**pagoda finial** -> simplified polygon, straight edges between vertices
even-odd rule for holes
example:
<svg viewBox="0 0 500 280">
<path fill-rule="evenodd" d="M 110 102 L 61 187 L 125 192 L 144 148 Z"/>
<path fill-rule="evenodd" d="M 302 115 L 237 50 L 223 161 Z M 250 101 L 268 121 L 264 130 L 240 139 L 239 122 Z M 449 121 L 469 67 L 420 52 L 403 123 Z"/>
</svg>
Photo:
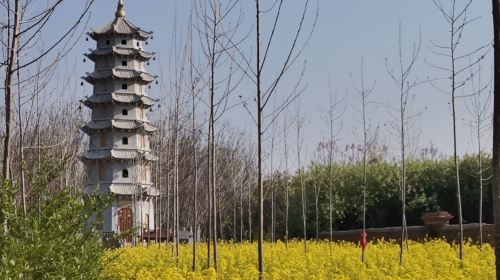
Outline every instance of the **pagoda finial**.
<svg viewBox="0 0 500 280">
<path fill-rule="evenodd" d="M 120 17 L 124 18 L 126 15 L 124 7 L 124 0 L 119 0 L 118 2 L 117 11 L 115 15 L 117 18 Z"/>
</svg>

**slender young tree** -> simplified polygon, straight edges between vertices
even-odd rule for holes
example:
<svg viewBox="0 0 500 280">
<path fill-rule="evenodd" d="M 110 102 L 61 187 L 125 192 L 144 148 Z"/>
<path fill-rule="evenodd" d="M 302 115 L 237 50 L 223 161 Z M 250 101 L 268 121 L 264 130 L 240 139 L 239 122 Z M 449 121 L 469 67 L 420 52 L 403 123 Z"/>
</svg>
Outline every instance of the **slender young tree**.
<svg viewBox="0 0 500 280">
<path fill-rule="evenodd" d="M 319 198 L 321 190 L 321 186 L 317 181 L 317 177 L 318 179 L 319 175 L 313 175 L 313 181 L 315 205 L 315 225 L 316 233 L 315 237 L 316 243 L 319 243 Z"/>
<path fill-rule="evenodd" d="M 270 99 L 275 93 L 282 79 L 299 57 L 310 38 L 314 29 L 316 23 L 319 7 L 316 11 L 316 15 L 311 25 L 312 26 L 310 31 L 303 40 L 303 44 L 300 43 L 303 34 L 307 24 L 306 20 L 309 14 L 310 4 L 309 0 L 303 1 L 301 13 L 298 25 L 294 31 L 294 35 L 289 47 L 284 49 L 280 46 L 279 53 L 284 54 L 284 58 L 281 63 L 277 63 L 273 62 L 273 66 L 278 65 L 276 75 L 267 75 L 265 80 L 263 74 L 269 64 L 270 54 L 273 45 L 273 41 L 278 32 L 278 27 L 281 22 L 282 11 L 284 0 L 279 0 L 268 10 L 266 14 L 271 14 L 272 23 L 269 35 L 264 40 L 262 34 L 262 19 L 263 11 L 261 7 L 261 0 L 255 0 L 255 59 L 254 66 L 252 67 L 250 58 L 245 56 L 241 49 L 238 49 L 238 53 L 243 57 L 243 62 L 238 65 L 255 86 L 256 115 L 253 119 L 257 127 L 257 180 L 258 226 L 257 230 L 258 236 L 258 257 L 259 279 L 263 279 L 264 267 L 264 250 L 263 246 L 264 236 L 264 187 L 263 180 L 264 160 L 263 156 L 264 150 L 264 134 L 269 126 L 287 106 L 297 98 L 301 92 L 298 87 L 290 93 L 281 106 L 277 106 L 277 111 L 268 115 L 271 121 L 266 122 L 264 112 Z M 263 85 L 267 80 L 269 82 L 268 86 Z"/>
<path fill-rule="evenodd" d="M 235 57 L 231 54 L 238 44 L 234 44 L 238 31 L 241 20 L 237 19 L 235 23 L 230 23 L 234 12 L 239 6 L 239 0 L 230 0 L 222 4 L 220 0 L 211 0 L 209 1 L 197 1 L 196 8 L 198 33 L 202 50 L 206 61 L 208 76 L 206 80 L 209 90 L 209 110 L 208 133 L 208 165 L 209 175 L 208 190 L 210 194 L 209 204 L 211 214 L 209 220 L 211 223 L 211 236 L 213 247 L 213 256 L 214 266 L 217 270 L 218 262 L 217 242 L 218 240 L 217 221 L 222 222 L 218 215 L 217 196 L 218 190 L 216 174 L 216 122 L 232 106 L 228 106 L 228 98 L 232 92 L 234 92 L 241 80 L 235 77 L 237 69 L 233 67 L 234 61 L 227 57 Z M 224 64 L 228 66 L 228 70 L 224 73 L 219 70 Z M 197 71 L 201 73 L 204 71 Z M 210 267 L 210 260 L 208 264 Z"/>
<path fill-rule="evenodd" d="M 370 139 L 371 127 L 368 121 L 368 108 L 371 103 L 370 98 L 373 92 L 375 85 L 375 81 L 370 89 L 365 86 L 364 73 L 364 57 L 361 58 L 360 77 L 360 85 L 358 86 L 354 83 L 351 76 L 351 84 L 355 91 L 355 95 L 360 107 L 359 111 L 361 116 L 362 132 L 362 140 L 363 144 L 362 153 L 363 178 L 362 193 L 362 234 L 361 238 L 362 246 L 362 262 L 366 262 L 365 248 L 363 244 L 366 240 L 367 236 L 366 231 L 366 215 L 367 193 L 368 184 L 367 179 L 368 153 L 369 143 L 373 141 Z"/>
<path fill-rule="evenodd" d="M 403 48 L 402 29 L 402 25 L 400 20 L 398 30 L 398 53 L 397 70 L 393 70 L 389 64 L 389 61 L 386 57 L 386 65 L 388 73 L 399 92 L 398 124 L 394 127 L 399 137 L 400 151 L 399 174 L 399 178 L 401 197 L 401 228 L 400 251 L 400 265 L 404 264 L 404 243 L 408 240 L 407 231 L 406 210 L 407 178 L 406 173 L 407 147 L 409 122 L 415 118 L 415 115 L 409 115 L 409 109 L 410 93 L 419 83 L 414 80 L 409 79 L 420 52 L 421 44 L 421 39 L 414 43 L 407 62 L 405 63 Z"/>
<path fill-rule="evenodd" d="M 479 212 L 478 216 L 479 228 L 479 242 L 481 249 L 483 244 L 483 187 L 484 181 L 490 178 L 484 178 L 484 174 L 485 170 L 483 160 L 484 150 L 482 139 L 485 134 L 491 130 L 491 98 L 492 96 L 488 90 L 488 85 L 484 86 L 482 79 L 482 73 L 481 64 L 477 63 L 477 70 L 471 69 L 471 81 L 472 95 L 468 98 L 468 102 L 466 102 L 466 107 L 471 119 L 469 123 L 473 135 L 472 137 L 475 141 L 477 146 L 478 170 L 477 172 L 479 184 Z"/>
<path fill-rule="evenodd" d="M 189 62 L 190 68 L 189 75 L 189 79 L 191 98 L 191 127 L 192 137 L 193 177 L 192 175 L 193 183 L 193 219 L 192 228 L 193 238 L 192 267 L 192 271 L 196 271 L 197 261 L 198 231 L 198 151 L 197 153 L 198 147 L 199 129 L 196 121 L 198 97 L 198 86 L 200 79 L 195 76 L 195 66 L 193 51 L 193 18 L 192 20 L 193 11 L 191 10 L 189 22 Z"/>
<path fill-rule="evenodd" d="M 288 119 L 286 114 L 284 115 L 283 126 L 283 138 L 284 150 L 285 172 L 284 184 L 285 192 L 285 245 L 288 250 L 289 230 L 289 178 L 288 153 Z"/>
<path fill-rule="evenodd" d="M 302 165 L 302 155 L 303 141 L 302 128 L 303 130 L 305 120 L 303 116 L 300 112 L 300 103 L 297 107 L 295 119 L 296 125 L 296 146 L 298 170 L 297 173 L 299 181 L 301 193 L 302 222 L 303 230 L 303 234 L 304 252 L 307 253 L 307 220 L 306 211 L 307 207 L 306 194 L 306 188 L 304 176 L 305 172 Z"/>
<path fill-rule="evenodd" d="M 332 254 L 333 229 L 334 219 L 333 215 L 334 211 L 334 199 L 335 191 L 333 183 L 334 175 L 333 165 L 336 147 L 336 138 L 342 128 L 342 119 L 346 109 L 341 106 L 345 99 L 346 95 L 339 97 L 338 93 L 333 89 L 330 81 L 328 86 L 329 92 L 329 106 L 324 120 L 328 127 L 328 139 L 326 147 L 327 149 L 327 160 L 326 164 L 328 165 L 328 189 L 329 221 L 329 253 Z"/>
<path fill-rule="evenodd" d="M 448 25 L 449 31 L 449 37 L 445 44 L 440 44 L 431 42 L 432 46 L 431 51 L 438 56 L 444 57 L 449 61 L 449 66 L 437 66 L 429 64 L 433 68 L 446 72 L 446 78 L 449 82 L 449 87 L 446 89 L 442 89 L 432 83 L 433 87 L 440 92 L 445 93 L 450 95 L 450 102 L 452 119 L 453 137 L 453 152 L 456 187 L 456 192 L 458 208 L 459 238 L 459 257 L 463 263 L 463 225 L 462 204 L 459 165 L 459 157 L 457 149 L 457 108 L 456 106 L 457 98 L 462 97 L 458 92 L 466 85 L 470 78 L 466 75 L 469 69 L 481 60 L 476 61 L 471 64 L 464 60 L 472 55 L 478 55 L 482 58 L 481 53 L 487 46 L 480 47 L 470 52 L 465 53 L 459 49 L 464 39 L 464 30 L 474 19 L 469 18 L 469 10 L 474 0 L 467 0 L 460 6 L 461 1 L 454 0 L 450 0 L 446 7 L 441 0 L 433 0 L 434 4 L 445 20 Z"/>
</svg>

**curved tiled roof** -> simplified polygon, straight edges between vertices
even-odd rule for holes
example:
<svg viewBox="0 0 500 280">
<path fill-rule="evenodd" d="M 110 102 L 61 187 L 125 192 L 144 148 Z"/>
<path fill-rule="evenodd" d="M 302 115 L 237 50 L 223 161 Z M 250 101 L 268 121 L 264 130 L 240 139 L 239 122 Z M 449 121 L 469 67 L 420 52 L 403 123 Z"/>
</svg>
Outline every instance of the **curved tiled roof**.
<svg viewBox="0 0 500 280">
<path fill-rule="evenodd" d="M 117 17 L 111 22 L 100 28 L 95 29 L 88 33 L 89 36 L 95 40 L 99 39 L 101 37 L 113 34 L 120 35 L 130 36 L 135 37 L 141 40 L 147 40 L 152 34 L 152 32 L 148 32 L 143 30 L 135 25 L 130 21 L 124 17 Z"/>
<path fill-rule="evenodd" d="M 140 79 L 144 83 L 151 83 L 157 77 L 145 72 L 138 71 L 130 69 L 126 69 L 114 68 L 116 69 L 111 69 L 97 70 L 91 73 L 87 73 L 87 77 L 81 77 L 91 84 L 95 84 L 96 80 L 116 78 L 119 79 Z"/>
<path fill-rule="evenodd" d="M 113 92 L 115 93 L 95 94 L 81 101 L 84 105 L 90 108 L 94 108 L 98 104 L 104 104 L 116 102 L 118 103 L 133 104 L 139 104 L 143 106 L 148 108 L 153 106 L 157 101 L 151 97 L 146 95 L 142 95 L 131 93 L 127 93 Z"/>
<path fill-rule="evenodd" d="M 99 130 L 115 128 L 117 129 L 132 130 L 136 130 L 140 129 L 146 132 L 150 133 L 156 131 L 157 129 L 156 127 L 148 123 L 134 120 L 94 120 L 89 122 L 83 127 L 81 129 L 84 133 L 89 134 L 93 130 Z"/>
<path fill-rule="evenodd" d="M 129 56 L 133 56 L 144 61 L 146 61 L 152 58 L 154 54 L 155 53 L 150 53 L 145 51 L 133 48 L 127 48 L 119 47 L 111 46 L 113 47 L 97 48 L 99 49 L 89 50 L 92 51 L 88 54 L 85 54 L 88 58 L 94 61 L 96 61 L 97 57 L 101 56 L 110 55 L 115 54 L 113 55 Z"/>
</svg>

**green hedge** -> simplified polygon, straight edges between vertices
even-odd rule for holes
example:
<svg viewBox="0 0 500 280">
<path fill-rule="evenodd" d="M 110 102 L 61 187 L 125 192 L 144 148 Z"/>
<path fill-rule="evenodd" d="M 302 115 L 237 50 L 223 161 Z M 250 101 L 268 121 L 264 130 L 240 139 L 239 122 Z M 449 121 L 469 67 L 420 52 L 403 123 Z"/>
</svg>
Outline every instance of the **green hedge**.
<svg viewBox="0 0 500 280">
<path fill-rule="evenodd" d="M 448 211 L 457 218 L 457 200 L 454 168 L 452 159 L 442 159 L 440 160 L 412 161 L 407 164 L 407 217 L 408 225 L 418 225 L 423 223 L 420 219 L 423 212 L 441 210 Z M 401 206 L 399 184 L 399 168 L 397 163 L 382 162 L 368 165 L 367 208 L 367 227 L 374 227 L 397 226 L 401 225 Z M 332 166 L 333 172 L 334 208 L 335 229 L 342 230 L 360 228 L 362 220 L 362 196 L 363 166 L 359 164 L 342 165 L 336 164 Z M 312 237 L 315 233 L 315 206 L 314 185 L 321 187 L 319 198 L 319 211 L 320 231 L 328 231 L 329 226 L 328 182 L 329 166 L 313 164 L 302 175 L 305 180 L 307 196 L 307 219 L 308 235 Z M 301 193 L 299 175 L 288 176 L 280 174 L 274 179 L 278 194 L 277 205 L 277 236 L 283 236 L 285 208 L 284 191 L 285 180 L 289 180 L 290 199 L 289 226 L 290 236 L 297 237 L 302 236 L 302 222 Z M 479 211 L 479 184 L 477 155 L 468 155 L 461 158 L 459 166 L 462 191 L 463 216 L 466 223 L 478 223 Z M 484 184 L 484 218 L 483 222 L 492 222 L 492 209 L 491 180 L 486 180 Z M 486 171 L 483 176 L 488 179 L 491 175 L 490 158 L 487 154 L 483 158 Z M 270 195 L 268 190 L 266 198 L 266 207 L 270 210 Z M 270 224 L 270 211 L 266 211 L 266 224 Z M 270 186 L 270 182 L 266 182 L 266 187 Z M 451 222 L 457 222 L 455 217 Z"/>
</svg>

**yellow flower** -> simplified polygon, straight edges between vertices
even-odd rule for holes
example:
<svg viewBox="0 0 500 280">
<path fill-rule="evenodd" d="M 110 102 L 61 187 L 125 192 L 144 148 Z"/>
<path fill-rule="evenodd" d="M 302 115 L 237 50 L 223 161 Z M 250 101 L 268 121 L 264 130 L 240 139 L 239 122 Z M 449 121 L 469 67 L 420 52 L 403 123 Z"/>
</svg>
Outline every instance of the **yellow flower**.
<svg viewBox="0 0 500 280">
<path fill-rule="evenodd" d="M 317 242 L 308 242 L 308 252 L 304 254 L 304 247 L 302 241 L 290 241 L 287 250 L 284 243 L 278 242 L 274 244 L 266 243 L 264 247 L 265 255 L 265 279 L 395 279 L 495 279 L 494 258 L 493 248 L 487 244 L 481 248 L 469 242 L 465 243 L 463 267 L 458 255 L 458 245 L 452 245 L 440 240 L 432 240 L 424 243 L 410 242 L 404 252 L 404 263 L 399 265 L 399 245 L 392 241 L 381 240 L 370 244 L 367 249 L 367 263 L 361 263 L 361 248 L 354 243 L 342 242 L 330 244 L 326 241 Z M 237 244 L 221 242 L 219 246 L 219 262 L 217 271 L 213 267 L 207 268 L 206 244 L 198 244 L 197 267 L 196 272 L 192 272 L 192 245 L 182 244 L 179 251 L 179 258 L 175 257 L 172 245 L 151 245 L 147 247 L 131 247 L 107 251 L 102 260 L 104 267 L 101 277 L 110 280 L 131 279 L 145 280 L 154 279 L 167 279 L 171 280 L 184 279 L 196 280 L 207 279 L 239 280 L 258 279 L 257 256 L 257 244 L 248 242 Z"/>
</svg>

